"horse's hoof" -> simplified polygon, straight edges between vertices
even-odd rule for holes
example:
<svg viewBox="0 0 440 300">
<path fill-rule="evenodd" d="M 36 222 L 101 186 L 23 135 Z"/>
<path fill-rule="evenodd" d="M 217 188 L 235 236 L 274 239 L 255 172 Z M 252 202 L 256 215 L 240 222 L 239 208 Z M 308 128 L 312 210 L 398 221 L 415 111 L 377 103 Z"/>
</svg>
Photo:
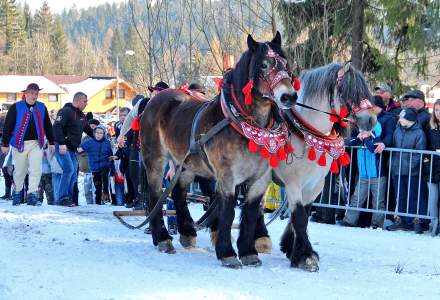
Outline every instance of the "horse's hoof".
<svg viewBox="0 0 440 300">
<path fill-rule="evenodd" d="M 262 265 L 262 262 L 257 255 L 254 254 L 252 255 L 245 256 L 241 258 L 241 261 L 244 266 L 257 267 L 258 267 Z"/>
<path fill-rule="evenodd" d="M 229 268 L 236 269 L 238 269 L 242 267 L 242 265 L 240 261 L 234 256 L 230 256 L 232 257 L 226 257 L 221 259 L 222 266 Z"/>
<path fill-rule="evenodd" d="M 162 241 L 158 243 L 158 247 L 157 245 L 159 251 L 162 252 L 169 254 L 173 254 L 176 253 L 176 252 L 171 240 L 167 239 L 169 240 Z"/>
<path fill-rule="evenodd" d="M 270 238 L 271 237 L 261 237 L 255 240 L 255 247 L 258 253 L 263 253 L 270 254 L 272 250 L 272 242 Z"/>
<path fill-rule="evenodd" d="M 196 245 L 196 237 L 194 236 L 190 236 L 180 235 L 179 239 L 181 246 L 187 249 L 190 248 L 194 248 Z"/>
<path fill-rule="evenodd" d="M 298 262 L 298 267 L 306 271 L 311 272 L 318 272 L 319 270 L 319 259 L 317 255 L 313 254 L 309 257 L 305 258 L 305 260 L 304 260 L 299 263 Z"/>
</svg>

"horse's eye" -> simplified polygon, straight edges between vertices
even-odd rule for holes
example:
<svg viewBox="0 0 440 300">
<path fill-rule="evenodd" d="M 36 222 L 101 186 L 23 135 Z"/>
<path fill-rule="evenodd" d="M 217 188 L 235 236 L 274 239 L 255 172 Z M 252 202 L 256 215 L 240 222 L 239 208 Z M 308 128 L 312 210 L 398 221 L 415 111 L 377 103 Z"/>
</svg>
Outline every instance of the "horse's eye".
<svg viewBox="0 0 440 300">
<path fill-rule="evenodd" d="M 265 62 L 263 62 L 261 66 L 263 70 L 267 69 L 268 68 L 268 64 Z"/>
</svg>

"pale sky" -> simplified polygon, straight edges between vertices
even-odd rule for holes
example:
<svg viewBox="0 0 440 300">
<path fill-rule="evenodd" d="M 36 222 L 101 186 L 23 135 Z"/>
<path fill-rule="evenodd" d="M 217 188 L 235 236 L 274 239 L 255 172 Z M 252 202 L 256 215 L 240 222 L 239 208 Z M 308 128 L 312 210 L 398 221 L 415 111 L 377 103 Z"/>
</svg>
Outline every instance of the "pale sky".
<svg viewBox="0 0 440 300">
<path fill-rule="evenodd" d="M 91 6 L 95 6 L 106 3 L 114 3 L 125 2 L 128 0 L 47 0 L 52 12 L 61 13 L 64 8 L 69 9 L 76 3 L 77 8 L 86 8 Z M 24 3 L 27 2 L 33 12 L 40 8 L 44 0 L 19 0 L 20 3 Z"/>
</svg>

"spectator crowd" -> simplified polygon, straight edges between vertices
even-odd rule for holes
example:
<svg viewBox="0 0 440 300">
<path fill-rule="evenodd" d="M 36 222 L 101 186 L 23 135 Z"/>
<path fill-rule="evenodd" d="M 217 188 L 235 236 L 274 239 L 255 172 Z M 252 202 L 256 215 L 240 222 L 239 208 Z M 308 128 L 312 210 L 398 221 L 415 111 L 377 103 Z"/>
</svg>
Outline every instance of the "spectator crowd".
<svg viewBox="0 0 440 300">
<path fill-rule="evenodd" d="M 24 91 L 23 99 L 12 105 L 5 116 L 0 117 L 2 124 L 2 149 L 1 161 L 6 193 L 0 198 L 11 200 L 12 205 L 26 204 L 36 206 L 42 205 L 44 197 L 49 205 L 78 206 L 78 173 L 82 174 L 84 195 L 87 204 L 109 204 L 137 209 L 141 209 L 146 180 L 139 153 L 139 118 L 150 98 L 139 95 L 132 100 L 133 109 L 124 107 L 119 110 L 119 120 L 114 124 L 103 124 L 91 113 L 83 114 L 88 100 L 86 93 L 79 92 L 74 95 L 73 100 L 58 111 L 53 121 L 44 104 L 38 101 L 40 86 L 31 82 Z M 350 137 L 346 141 L 346 146 L 360 146 L 352 156 L 352 167 L 356 171 L 346 172 L 345 177 L 351 184 L 347 205 L 358 208 L 366 207 L 367 198 L 375 199 L 370 204 L 374 211 L 369 224 L 374 228 L 383 228 L 389 230 L 412 230 L 421 234 L 430 227 L 437 234 L 439 230 L 438 223 L 426 218 L 415 218 L 404 214 L 427 215 L 438 221 L 440 180 L 440 155 L 421 155 L 416 152 L 387 152 L 387 147 L 409 150 L 427 150 L 440 152 L 440 99 L 434 103 L 432 114 L 428 110 L 423 92 L 413 89 L 397 100 L 388 84 L 383 84 L 376 88 L 372 103 L 378 121 L 371 131 L 360 131 L 354 128 Z M 348 209 L 340 215 L 333 210 L 319 208 L 314 213 L 311 220 L 334 224 L 337 217 L 341 226 L 359 226 L 362 213 L 358 210 Z M 394 201 L 395 211 L 401 214 L 392 218 L 393 222 L 385 225 L 386 215 L 380 212 L 390 209 L 389 200 Z M 205 194 L 212 195 L 215 183 L 199 178 L 199 183 Z M 169 87 L 165 82 L 158 82 L 155 86 L 149 87 L 152 96 Z M 164 187 L 173 173 L 174 169 L 171 162 L 164 172 Z M 204 89 L 195 83 L 188 88 L 203 97 Z M 331 181 L 326 179 L 326 192 Z"/>
</svg>

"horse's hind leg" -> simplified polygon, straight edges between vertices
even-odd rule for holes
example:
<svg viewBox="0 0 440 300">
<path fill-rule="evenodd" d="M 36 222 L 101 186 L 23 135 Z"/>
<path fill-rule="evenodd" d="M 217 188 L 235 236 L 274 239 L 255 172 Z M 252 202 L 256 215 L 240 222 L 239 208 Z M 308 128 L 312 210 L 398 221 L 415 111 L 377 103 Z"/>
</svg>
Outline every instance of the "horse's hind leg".
<svg viewBox="0 0 440 300">
<path fill-rule="evenodd" d="M 182 178 L 179 182 L 174 188 L 172 194 L 172 198 L 174 202 L 176 209 L 177 225 L 179 234 L 180 234 L 179 240 L 181 244 L 184 248 L 190 248 L 195 246 L 196 242 L 196 237 L 197 235 L 194 223 L 189 211 L 186 199 L 187 192 L 186 189 L 188 180 L 185 180 L 186 175 L 182 174 Z"/>
<path fill-rule="evenodd" d="M 302 204 L 298 203 L 292 213 L 290 223 L 288 224 L 282 237 L 281 245 L 281 249 L 291 261 L 291 266 L 301 268 L 307 271 L 315 272 L 319 270 L 319 256 L 313 249 L 308 237 L 307 230 L 309 211 L 311 205 L 303 206 Z"/>
</svg>

